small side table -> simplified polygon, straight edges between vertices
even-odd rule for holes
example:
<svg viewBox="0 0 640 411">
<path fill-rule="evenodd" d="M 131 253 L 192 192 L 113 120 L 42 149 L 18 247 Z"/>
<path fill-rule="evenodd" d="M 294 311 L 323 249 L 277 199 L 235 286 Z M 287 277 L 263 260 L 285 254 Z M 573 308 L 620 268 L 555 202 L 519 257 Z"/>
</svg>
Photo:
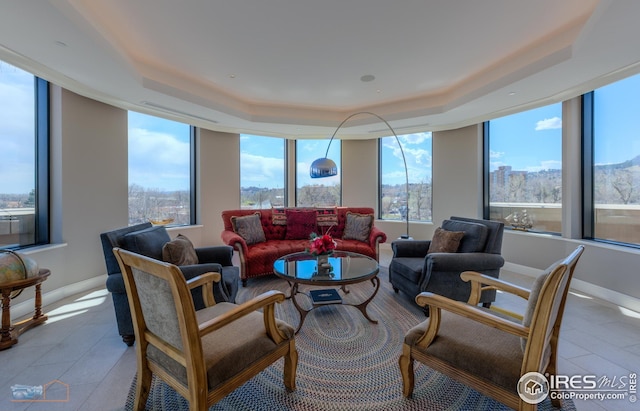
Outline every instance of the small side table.
<svg viewBox="0 0 640 411">
<path fill-rule="evenodd" d="M 46 269 L 40 269 L 38 275 L 25 279 L 17 280 L 0 284 L 0 289 L 2 297 L 2 326 L 0 330 L 0 350 L 8 349 L 18 342 L 18 336 L 25 331 L 46 321 L 48 317 L 42 313 L 41 307 L 42 303 L 41 290 L 41 284 L 50 276 L 50 270 Z M 35 285 L 35 309 L 33 317 L 11 325 L 10 307 L 11 295 L 12 292 L 27 288 Z"/>
</svg>

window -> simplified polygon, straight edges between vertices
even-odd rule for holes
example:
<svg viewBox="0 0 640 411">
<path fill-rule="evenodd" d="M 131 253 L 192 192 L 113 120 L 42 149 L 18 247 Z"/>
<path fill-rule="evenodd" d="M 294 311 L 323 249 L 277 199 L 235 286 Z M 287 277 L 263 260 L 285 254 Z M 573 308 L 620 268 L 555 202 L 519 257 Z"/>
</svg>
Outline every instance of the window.
<svg viewBox="0 0 640 411">
<path fill-rule="evenodd" d="M 506 226 L 518 229 L 557 233 L 561 232 L 562 178 L 562 103 L 555 104 L 493 120 L 488 123 L 488 151 L 485 155 L 489 156 L 489 211 L 490 219 L 505 222 Z"/>
<path fill-rule="evenodd" d="M 585 230 L 585 236 L 610 241 L 636 244 L 640 244 L 640 125 L 637 120 L 637 116 L 640 111 L 640 102 L 637 97 L 640 90 L 640 75 L 636 75 L 601 88 L 594 91 L 592 96 L 593 128 L 592 141 L 588 139 L 584 142 L 591 147 L 593 152 L 591 168 L 592 174 L 591 195 L 586 196 L 593 211 L 591 215 L 585 212 L 585 217 L 590 218 L 592 230 Z M 584 130 L 591 130 L 587 124 Z M 590 108 L 587 103 L 586 111 Z"/>
<path fill-rule="evenodd" d="M 0 61 L 0 144 L 2 148 L 0 152 L 0 163 L 1 173 L 4 177 L 0 183 L 0 248 L 17 248 L 25 246 L 49 243 L 48 214 L 49 131 L 48 108 L 48 83 L 16 67 Z"/>
<path fill-rule="evenodd" d="M 409 183 L 409 219 L 415 221 L 432 221 L 432 141 L 430 132 L 425 132 L 398 136 L 406 161 Z M 380 218 L 388 220 L 405 220 L 407 207 L 406 185 L 407 177 L 401 149 L 396 138 L 392 136 L 379 139 L 380 151 Z"/>
<path fill-rule="evenodd" d="M 189 125 L 130 111 L 128 116 L 129 156 L 129 225 L 150 221 L 176 225 L 194 224 L 193 201 L 192 161 L 193 157 L 193 130 Z"/>
<path fill-rule="evenodd" d="M 240 138 L 240 160 L 241 208 L 260 208 L 281 207 L 286 204 L 285 191 L 285 139 L 242 134 Z"/>
<path fill-rule="evenodd" d="M 330 140 L 324 139 L 322 140 L 296 140 L 296 206 L 301 207 L 313 207 L 334 206 L 341 205 L 341 182 L 340 178 L 341 146 L 340 141 L 335 139 L 330 145 L 327 157 L 335 162 L 338 167 L 338 175 L 331 177 L 315 179 L 310 179 L 310 168 L 311 164 L 315 159 L 324 157 Z"/>
</svg>

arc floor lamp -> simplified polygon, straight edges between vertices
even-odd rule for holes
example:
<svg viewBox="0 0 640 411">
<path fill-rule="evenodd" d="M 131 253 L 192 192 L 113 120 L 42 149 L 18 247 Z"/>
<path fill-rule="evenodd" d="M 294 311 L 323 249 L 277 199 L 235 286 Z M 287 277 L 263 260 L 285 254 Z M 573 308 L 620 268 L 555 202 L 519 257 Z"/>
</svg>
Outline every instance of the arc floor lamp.
<svg viewBox="0 0 640 411">
<path fill-rule="evenodd" d="M 370 115 L 375 117 L 382 121 L 388 128 L 395 138 L 401 152 L 404 165 L 405 174 L 406 198 L 406 213 L 405 217 L 406 221 L 406 234 L 400 236 L 401 239 L 409 239 L 409 185 L 408 170 L 404 150 L 396 133 L 387 121 L 375 113 L 364 111 L 351 114 L 340 123 L 332 135 L 330 140 L 324 157 L 316 159 L 311 165 L 310 170 L 310 178 L 323 178 L 337 175 L 337 166 L 335 162 L 327 157 L 331 143 L 339 130 L 347 121 L 356 116 L 361 115 Z"/>
</svg>

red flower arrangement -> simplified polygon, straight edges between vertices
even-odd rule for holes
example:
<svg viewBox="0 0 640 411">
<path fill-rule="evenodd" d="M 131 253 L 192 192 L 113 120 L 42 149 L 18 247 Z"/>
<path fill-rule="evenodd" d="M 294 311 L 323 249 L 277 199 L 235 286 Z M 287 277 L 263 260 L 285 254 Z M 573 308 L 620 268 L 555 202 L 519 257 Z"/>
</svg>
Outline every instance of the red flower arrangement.
<svg viewBox="0 0 640 411">
<path fill-rule="evenodd" d="M 336 247 L 336 244 L 332 237 L 328 234 L 326 234 L 319 236 L 313 232 L 310 237 L 310 245 L 306 252 L 308 252 L 315 256 L 322 255 L 326 255 L 331 254 Z"/>
</svg>

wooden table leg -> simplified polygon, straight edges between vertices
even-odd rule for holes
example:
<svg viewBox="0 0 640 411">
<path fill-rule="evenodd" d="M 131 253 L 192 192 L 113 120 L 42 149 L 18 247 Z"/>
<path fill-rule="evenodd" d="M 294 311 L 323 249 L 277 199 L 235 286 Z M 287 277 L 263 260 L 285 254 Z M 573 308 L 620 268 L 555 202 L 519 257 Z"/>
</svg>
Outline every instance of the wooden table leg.
<svg viewBox="0 0 640 411">
<path fill-rule="evenodd" d="M 49 318 L 42 311 L 42 306 L 41 283 L 49 277 L 50 271 L 42 268 L 37 276 L 3 283 L 1 287 L 2 301 L 2 326 L 0 330 L 0 350 L 7 349 L 18 342 L 18 336 L 23 332 L 37 325 L 44 323 Z M 11 303 L 11 294 L 15 291 L 24 289 L 24 288 L 35 286 L 35 304 L 33 317 L 27 319 L 14 324 L 11 323 L 10 307 Z"/>
<path fill-rule="evenodd" d="M 33 327 L 41 324 L 45 322 L 48 318 L 48 316 L 43 314 L 42 310 L 41 283 L 37 283 L 35 286 L 35 302 L 34 313 L 33 317 L 22 321 L 18 323 L 14 324 L 14 331 L 13 333 L 15 337 L 19 336 L 24 332 Z"/>
<path fill-rule="evenodd" d="M 8 348 L 17 343 L 17 339 L 12 338 L 12 334 L 13 328 L 11 325 L 10 310 L 11 294 L 11 290 L 4 288 L 2 291 L 2 326 L 0 332 L 1 336 L 0 341 L 0 351 Z"/>
<path fill-rule="evenodd" d="M 41 288 L 41 283 L 39 283 L 35 285 L 35 307 L 33 319 L 37 320 L 42 317 L 43 317 L 42 308 L 41 310 L 42 305 Z"/>
</svg>

